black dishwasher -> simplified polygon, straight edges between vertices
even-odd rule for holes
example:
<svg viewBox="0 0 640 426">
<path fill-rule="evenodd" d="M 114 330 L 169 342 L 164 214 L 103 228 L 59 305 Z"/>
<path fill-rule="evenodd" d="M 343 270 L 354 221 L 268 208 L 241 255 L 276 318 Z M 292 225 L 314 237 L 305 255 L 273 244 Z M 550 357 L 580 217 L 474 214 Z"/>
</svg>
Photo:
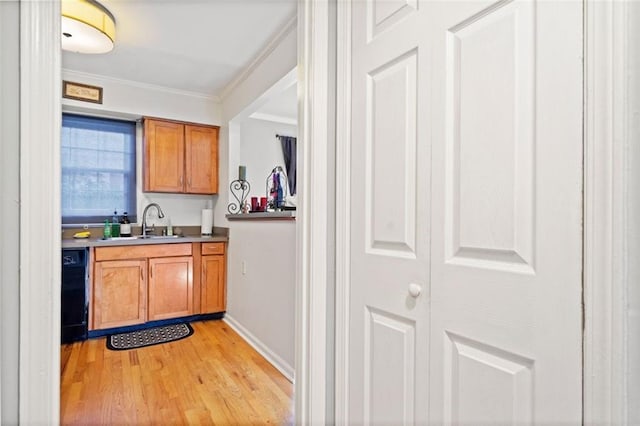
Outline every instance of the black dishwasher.
<svg viewBox="0 0 640 426">
<path fill-rule="evenodd" d="M 61 343 L 67 343 L 87 339 L 88 329 L 88 250 L 85 248 L 75 248 L 73 249 L 63 249 L 62 254 L 62 273 L 61 296 Z"/>
</svg>

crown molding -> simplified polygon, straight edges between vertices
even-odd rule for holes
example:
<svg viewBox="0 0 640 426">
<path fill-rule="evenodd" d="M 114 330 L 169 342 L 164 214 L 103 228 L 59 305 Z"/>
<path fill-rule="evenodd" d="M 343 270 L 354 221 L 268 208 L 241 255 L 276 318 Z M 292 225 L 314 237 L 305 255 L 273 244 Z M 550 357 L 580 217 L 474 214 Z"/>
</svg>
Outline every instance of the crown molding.
<svg viewBox="0 0 640 426">
<path fill-rule="evenodd" d="M 157 91 L 175 95 L 185 96 L 213 101 L 213 102 L 220 103 L 220 99 L 218 96 L 188 91 L 156 85 L 130 80 L 122 79 L 114 77 L 84 72 L 71 69 L 63 68 L 62 70 L 63 76 L 67 74 L 75 76 L 80 79 L 84 78 L 95 79 L 113 83 L 126 85 L 142 89 Z"/>
<path fill-rule="evenodd" d="M 219 97 L 221 101 L 224 101 L 230 94 L 235 89 L 250 76 L 253 71 L 272 53 L 285 37 L 289 35 L 291 31 L 295 31 L 297 27 L 297 17 L 295 14 L 282 28 L 280 32 L 276 34 L 254 58 L 244 70 L 242 71 L 223 88 L 220 92 Z"/>
</svg>

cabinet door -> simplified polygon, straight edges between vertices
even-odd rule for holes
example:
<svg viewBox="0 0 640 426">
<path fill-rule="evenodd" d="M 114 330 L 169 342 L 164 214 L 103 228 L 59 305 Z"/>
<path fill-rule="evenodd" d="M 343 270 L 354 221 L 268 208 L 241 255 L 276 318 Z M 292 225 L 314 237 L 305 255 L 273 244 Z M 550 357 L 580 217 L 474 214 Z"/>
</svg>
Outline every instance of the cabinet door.
<svg viewBox="0 0 640 426">
<path fill-rule="evenodd" d="M 147 305 L 146 294 L 146 260 L 121 260 L 119 261 L 109 261 L 95 262 L 93 302 L 94 324 L 94 329 L 102 329 L 144 323 L 146 319 L 146 309 Z"/>
<path fill-rule="evenodd" d="M 144 191 L 167 192 L 175 193 L 184 191 L 185 178 L 184 173 L 184 125 L 177 123 L 151 119 L 145 119 L 144 124 Z"/>
<path fill-rule="evenodd" d="M 226 309 L 226 303 L 225 256 L 214 255 L 202 256 L 202 284 L 201 309 L 202 313 L 211 313 L 224 312 Z"/>
<path fill-rule="evenodd" d="M 192 256 L 156 258 L 149 259 L 149 310 L 148 317 L 149 321 L 193 315 L 193 260 Z"/>
<path fill-rule="evenodd" d="M 218 192 L 218 128 L 187 125 L 185 127 L 185 152 L 186 158 L 185 162 L 186 172 L 185 192 L 189 193 L 204 194 L 212 194 Z"/>
</svg>

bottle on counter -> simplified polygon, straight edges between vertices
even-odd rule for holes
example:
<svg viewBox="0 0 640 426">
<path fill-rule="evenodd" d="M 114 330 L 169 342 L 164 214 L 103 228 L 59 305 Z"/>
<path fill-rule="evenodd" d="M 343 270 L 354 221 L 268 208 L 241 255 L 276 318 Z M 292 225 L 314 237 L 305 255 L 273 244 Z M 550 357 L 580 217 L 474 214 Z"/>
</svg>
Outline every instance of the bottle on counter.
<svg viewBox="0 0 640 426">
<path fill-rule="evenodd" d="M 111 238 L 111 225 L 107 219 L 105 219 L 103 233 L 103 238 L 106 239 Z"/>
<path fill-rule="evenodd" d="M 128 218 L 128 213 L 126 212 L 125 211 L 120 221 L 120 236 L 125 237 L 130 237 L 131 235 L 131 226 L 130 221 Z"/>
<path fill-rule="evenodd" d="M 276 195 L 276 205 L 279 211 L 284 205 L 284 198 L 283 189 L 281 185 L 280 184 L 280 179 L 278 174 L 278 183 Z"/>
<path fill-rule="evenodd" d="M 169 236 L 173 236 L 173 228 L 171 223 L 171 219 L 169 218 L 167 218 L 166 235 Z"/>
<path fill-rule="evenodd" d="M 114 213 L 112 218 L 111 231 L 111 236 L 114 237 L 119 237 L 120 235 L 120 228 L 119 219 L 117 214 L 117 210 L 114 210 Z"/>
</svg>

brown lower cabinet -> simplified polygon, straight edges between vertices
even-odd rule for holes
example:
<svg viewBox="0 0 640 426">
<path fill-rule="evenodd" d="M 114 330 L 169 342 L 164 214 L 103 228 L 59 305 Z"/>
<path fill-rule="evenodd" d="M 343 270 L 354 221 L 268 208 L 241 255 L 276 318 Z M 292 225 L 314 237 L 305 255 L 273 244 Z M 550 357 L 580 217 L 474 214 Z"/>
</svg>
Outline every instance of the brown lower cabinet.
<svg viewBox="0 0 640 426">
<path fill-rule="evenodd" d="M 152 321 L 194 315 L 193 302 L 193 257 L 188 257 L 178 257 L 156 258 L 149 259 L 148 312 L 148 320 Z"/>
<path fill-rule="evenodd" d="M 95 262 L 94 273 L 93 310 L 94 320 L 93 324 L 95 329 L 101 329 L 138 324 L 146 322 L 147 296 L 147 269 L 146 260 L 115 260 Z"/>
<path fill-rule="evenodd" d="M 213 313 L 226 311 L 226 264 L 225 243 L 202 243 L 201 252 L 202 255 L 201 260 L 201 309 L 203 313 Z"/>
<path fill-rule="evenodd" d="M 225 257 L 217 255 L 202 256 L 202 295 L 201 304 L 203 313 L 209 313 L 222 312 L 226 310 L 226 296 L 225 273 Z"/>
<path fill-rule="evenodd" d="M 224 312 L 226 308 L 226 263 L 225 242 L 217 243 L 191 243 L 98 247 L 92 251 L 92 288 L 90 308 L 90 330 L 97 330 L 139 324 L 151 321 L 176 318 L 199 314 Z"/>
</svg>

